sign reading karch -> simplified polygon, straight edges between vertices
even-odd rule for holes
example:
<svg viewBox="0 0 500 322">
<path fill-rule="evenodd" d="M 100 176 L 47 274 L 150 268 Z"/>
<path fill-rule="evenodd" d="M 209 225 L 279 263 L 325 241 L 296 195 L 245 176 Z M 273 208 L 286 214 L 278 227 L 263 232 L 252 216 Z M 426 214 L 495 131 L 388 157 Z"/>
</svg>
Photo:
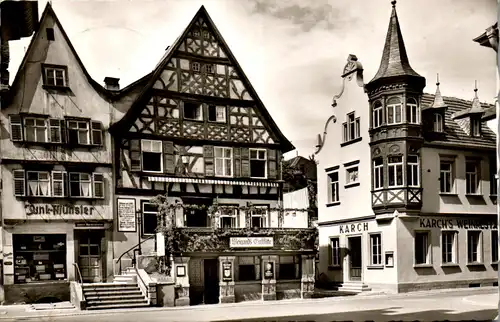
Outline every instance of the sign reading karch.
<svg viewBox="0 0 500 322">
<path fill-rule="evenodd" d="M 231 237 L 230 240 L 230 247 L 233 248 L 248 248 L 269 247 L 273 247 L 274 245 L 273 241 L 273 237 Z"/>
</svg>

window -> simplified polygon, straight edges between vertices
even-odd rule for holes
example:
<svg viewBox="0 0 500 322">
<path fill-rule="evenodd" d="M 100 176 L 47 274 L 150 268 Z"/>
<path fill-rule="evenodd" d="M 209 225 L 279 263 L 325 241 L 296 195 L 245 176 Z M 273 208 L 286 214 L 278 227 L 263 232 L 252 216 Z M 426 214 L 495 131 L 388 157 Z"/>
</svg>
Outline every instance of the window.
<svg viewBox="0 0 500 322">
<path fill-rule="evenodd" d="M 266 205 L 254 205 L 252 211 L 251 209 L 250 216 L 251 228 L 263 228 L 267 227 L 268 208 L 270 208 Z"/>
<path fill-rule="evenodd" d="M 158 218 L 159 212 L 158 205 L 150 203 L 142 203 L 142 233 L 144 236 L 156 234 L 158 223 Z"/>
<path fill-rule="evenodd" d="M 300 256 L 280 256 L 279 261 L 278 274 L 277 279 L 281 280 L 300 279 Z"/>
<path fill-rule="evenodd" d="M 416 232 L 415 235 L 415 243 L 414 247 L 415 257 L 415 264 L 419 265 L 424 264 L 430 264 L 430 243 L 429 232 Z"/>
<path fill-rule="evenodd" d="M 89 125 L 87 121 L 69 121 L 68 124 L 68 129 L 69 141 L 74 144 L 86 145 L 89 144 Z"/>
<path fill-rule="evenodd" d="M 434 113 L 433 127 L 433 131 L 436 132 L 442 132 L 444 131 L 444 127 L 443 118 L 442 114 L 438 113 Z"/>
<path fill-rule="evenodd" d="M 27 171 L 27 178 L 28 196 L 50 196 L 50 173 L 48 172 L 31 171 Z"/>
<path fill-rule="evenodd" d="M 397 124 L 402 122 L 402 107 L 401 100 L 398 98 L 390 98 L 387 103 L 387 124 Z"/>
<path fill-rule="evenodd" d="M 93 177 L 94 197 L 97 198 L 104 198 L 104 178 L 103 174 L 97 173 L 93 173 Z"/>
<path fill-rule="evenodd" d="M 162 144 L 162 141 L 146 140 L 141 140 L 142 150 L 142 163 L 143 171 L 154 172 L 162 172 L 163 170 Z"/>
<path fill-rule="evenodd" d="M 346 142 L 356 139 L 360 137 L 360 118 L 355 118 L 355 116 L 354 112 L 347 115 L 347 122 L 343 124 L 344 130 L 344 134 L 343 141 Z"/>
<path fill-rule="evenodd" d="M 411 187 L 418 187 L 420 186 L 419 179 L 419 160 L 418 156 L 414 155 L 409 155 L 407 161 L 407 185 Z"/>
<path fill-rule="evenodd" d="M 454 185 L 453 166 L 453 162 L 449 161 L 441 161 L 440 164 L 440 192 L 443 193 L 452 193 Z"/>
<path fill-rule="evenodd" d="M 191 102 L 184 102 L 184 107 L 183 109 L 184 113 L 184 117 L 185 119 L 201 121 L 203 120 L 202 104 Z"/>
<path fill-rule="evenodd" d="M 210 39 L 210 33 L 208 31 L 204 31 L 203 34 L 204 39 Z"/>
<path fill-rule="evenodd" d="M 87 173 L 69 173 L 70 183 L 70 197 L 92 197 L 91 180 L 91 175 Z"/>
<path fill-rule="evenodd" d="M 45 85 L 63 87 L 67 86 L 66 81 L 66 69 L 63 67 L 49 67 L 45 66 L 44 68 L 45 78 Z"/>
<path fill-rule="evenodd" d="M 482 262 L 481 253 L 482 247 L 481 242 L 482 240 L 481 231 L 467 231 L 467 235 L 468 263 L 478 263 Z"/>
<path fill-rule="evenodd" d="M 10 125 L 10 130 L 11 140 L 14 141 L 22 141 L 23 139 L 23 130 L 22 119 L 20 115 L 9 115 Z"/>
<path fill-rule="evenodd" d="M 403 157 L 401 156 L 391 156 L 389 157 L 388 158 L 388 187 L 398 187 L 403 185 Z"/>
<path fill-rule="evenodd" d="M 407 100 L 406 109 L 407 113 L 406 118 L 407 116 L 407 122 L 410 123 L 415 124 L 419 124 L 419 111 L 418 107 L 417 102 L 415 99 L 411 98 Z"/>
<path fill-rule="evenodd" d="M 450 264 L 457 263 L 457 250 L 456 237 L 457 233 L 454 231 L 442 231 L 442 263 L 445 264 Z"/>
<path fill-rule="evenodd" d="M 498 261 L 498 230 L 492 230 L 491 233 L 491 259 L 492 263 L 497 263 Z"/>
<path fill-rule="evenodd" d="M 259 257 L 247 256 L 237 256 L 238 266 L 238 281 L 253 281 L 261 279 L 260 270 L 260 261 Z"/>
<path fill-rule="evenodd" d="M 223 177 L 232 177 L 233 162 L 232 153 L 232 148 L 220 147 L 215 147 L 214 149 L 215 159 L 214 157 L 215 163 L 215 175 Z"/>
<path fill-rule="evenodd" d="M 56 40 L 55 39 L 54 34 L 54 29 L 52 28 L 46 28 L 46 30 L 47 40 L 52 41 Z"/>
<path fill-rule="evenodd" d="M 193 72 L 200 72 L 201 68 L 201 64 L 198 62 L 192 62 L 191 64 L 191 68 Z"/>
<path fill-rule="evenodd" d="M 333 266 L 340 266 L 340 239 L 337 237 L 330 239 L 331 254 L 330 265 Z"/>
<path fill-rule="evenodd" d="M 93 121 L 91 121 L 92 139 L 92 144 L 100 146 L 103 145 L 103 127 L 101 122 Z"/>
<path fill-rule="evenodd" d="M 25 171 L 23 170 L 13 170 L 14 191 L 14 196 L 25 196 L 26 192 L 25 191 Z"/>
<path fill-rule="evenodd" d="M 489 161 L 489 165 L 490 171 L 489 175 L 490 179 L 490 195 L 495 196 L 497 195 L 497 170 L 496 159 L 495 157 L 491 157 Z"/>
<path fill-rule="evenodd" d="M 66 196 L 66 187 L 65 187 L 67 178 L 66 180 L 67 175 L 66 172 L 60 171 L 53 171 L 52 174 L 52 196 L 57 197 L 62 197 Z"/>
<path fill-rule="evenodd" d="M 382 259 L 381 238 L 381 234 L 370 234 L 370 252 L 371 250 L 370 257 L 370 264 L 373 265 L 382 265 Z"/>
<path fill-rule="evenodd" d="M 49 119 L 49 128 L 50 138 L 50 142 L 57 143 L 61 143 L 62 141 L 62 128 L 61 124 L 62 120 L 54 119 Z"/>
<path fill-rule="evenodd" d="M 338 171 L 333 172 L 328 174 L 329 180 L 329 191 L 330 189 L 329 198 L 329 203 L 334 203 L 339 202 L 339 181 Z"/>
<path fill-rule="evenodd" d="M 194 37 L 199 37 L 200 35 L 200 30 L 198 29 L 193 29 L 192 33 Z"/>
<path fill-rule="evenodd" d="M 383 122 L 383 109 L 382 104 L 378 101 L 377 101 L 374 106 L 373 111 L 373 128 L 376 128 L 382 126 Z"/>
<path fill-rule="evenodd" d="M 481 120 L 477 118 L 473 117 L 475 118 L 471 118 L 470 122 L 471 124 L 471 135 L 474 136 L 481 136 Z"/>
<path fill-rule="evenodd" d="M 466 161 L 466 194 L 475 194 L 479 193 L 479 186 L 478 173 L 479 175 L 478 166 L 478 161 Z"/>
<path fill-rule="evenodd" d="M 47 130 L 46 119 L 40 118 L 24 118 L 25 131 L 25 135 L 26 141 L 33 142 L 47 142 Z"/>
<path fill-rule="evenodd" d="M 373 160 L 374 167 L 374 189 L 382 189 L 384 186 L 383 164 L 383 159 L 380 157 Z"/>
<path fill-rule="evenodd" d="M 208 121 L 213 122 L 226 122 L 226 108 L 225 106 L 221 106 L 209 105 L 208 108 Z"/>
<path fill-rule="evenodd" d="M 215 68 L 213 64 L 204 64 L 205 72 L 208 74 L 214 74 Z"/>
<path fill-rule="evenodd" d="M 267 151 L 264 149 L 250 149 L 250 161 L 249 159 L 250 165 L 250 177 L 255 178 L 266 178 L 267 176 Z"/>
<path fill-rule="evenodd" d="M 219 219 L 220 221 L 220 228 L 236 228 L 237 226 L 237 221 L 238 209 L 236 206 L 220 205 L 224 208 L 221 211 Z"/>
<path fill-rule="evenodd" d="M 356 167 L 351 167 L 346 169 L 346 185 L 350 185 L 354 184 L 359 183 L 359 175 L 358 166 L 354 166 Z"/>
</svg>

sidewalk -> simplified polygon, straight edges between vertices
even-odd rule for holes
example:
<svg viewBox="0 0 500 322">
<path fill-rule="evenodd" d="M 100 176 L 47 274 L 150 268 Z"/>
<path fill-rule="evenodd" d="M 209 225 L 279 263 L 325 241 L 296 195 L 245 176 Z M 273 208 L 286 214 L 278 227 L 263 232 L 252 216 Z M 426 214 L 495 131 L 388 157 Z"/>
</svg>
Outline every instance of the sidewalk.
<svg viewBox="0 0 500 322">
<path fill-rule="evenodd" d="M 116 312 L 124 313 L 127 312 L 182 311 L 186 310 L 197 311 L 211 310 L 219 308 L 235 307 L 239 308 L 260 306 L 279 305 L 289 305 L 293 303 L 302 303 L 306 302 L 310 303 L 341 302 L 361 299 L 366 300 L 379 298 L 394 299 L 409 297 L 424 297 L 431 294 L 448 294 L 460 296 L 461 295 L 470 297 L 467 302 L 483 306 L 497 307 L 498 301 L 498 287 L 482 287 L 478 288 L 445 289 L 426 291 L 418 291 L 409 293 L 391 294 L 386 294 L 379 292 L 365 292 L 361 294 L 350 296 L 340 296 L 327 298 L 309 299 L 289 299 L 269 302 L 257 301 L 253 301 L 212 305 L 206 305 L 175 307 L 158 307 L 122 309 L 81 311 L 76 309 L 33 310 L 31 305 L 16 305 L 0 306 L 0 320 L 25 319 L 72 316 L 79 315 L 95 315 L 108 314 Z"/>
</svg>

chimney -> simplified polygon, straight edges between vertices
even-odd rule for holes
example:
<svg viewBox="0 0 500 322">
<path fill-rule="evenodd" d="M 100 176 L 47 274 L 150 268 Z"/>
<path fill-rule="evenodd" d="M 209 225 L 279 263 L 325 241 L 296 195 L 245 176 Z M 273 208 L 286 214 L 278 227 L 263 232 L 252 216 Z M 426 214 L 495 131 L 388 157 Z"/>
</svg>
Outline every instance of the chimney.
<svg viewBox="0 0 500 322">
<path fill-rule="evenodd" d="M 120 89 L 119 82 L 119 78 L 107 77 L 104 78 L 105 87 L 107 90 L 114 91 L 119 91 Z"/>
</svg>

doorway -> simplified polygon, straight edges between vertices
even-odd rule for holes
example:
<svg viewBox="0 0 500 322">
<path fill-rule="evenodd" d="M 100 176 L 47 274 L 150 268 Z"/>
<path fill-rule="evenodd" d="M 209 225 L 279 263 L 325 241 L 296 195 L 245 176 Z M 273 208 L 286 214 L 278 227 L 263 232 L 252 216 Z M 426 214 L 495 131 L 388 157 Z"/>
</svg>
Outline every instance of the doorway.
<svg viewBox="0 0 500 322">
<path fill-rule="evenodd" d="M 78 244 L 78 265 L 84 282 L 103 282 L 103 263 L 102 259 L 103 255 L 101 244 L 104 236 L 104 230 L 77 230 L 75 233 Z"/>
<path fill-rule="evenodd" d="M 362 240 L 361 236 L 354 237 L 348 237 L 349 269 L 349 277 L 351 281 L 361 281 L 362 273 L 362 244 L 361 240 Z"/>
<path fill-rule="evenodd" d="M 204 259 L 204 304 L 219 304 L 219 288 L 218 265 L 218 258 L 212 259 Z"/>
</svg>

